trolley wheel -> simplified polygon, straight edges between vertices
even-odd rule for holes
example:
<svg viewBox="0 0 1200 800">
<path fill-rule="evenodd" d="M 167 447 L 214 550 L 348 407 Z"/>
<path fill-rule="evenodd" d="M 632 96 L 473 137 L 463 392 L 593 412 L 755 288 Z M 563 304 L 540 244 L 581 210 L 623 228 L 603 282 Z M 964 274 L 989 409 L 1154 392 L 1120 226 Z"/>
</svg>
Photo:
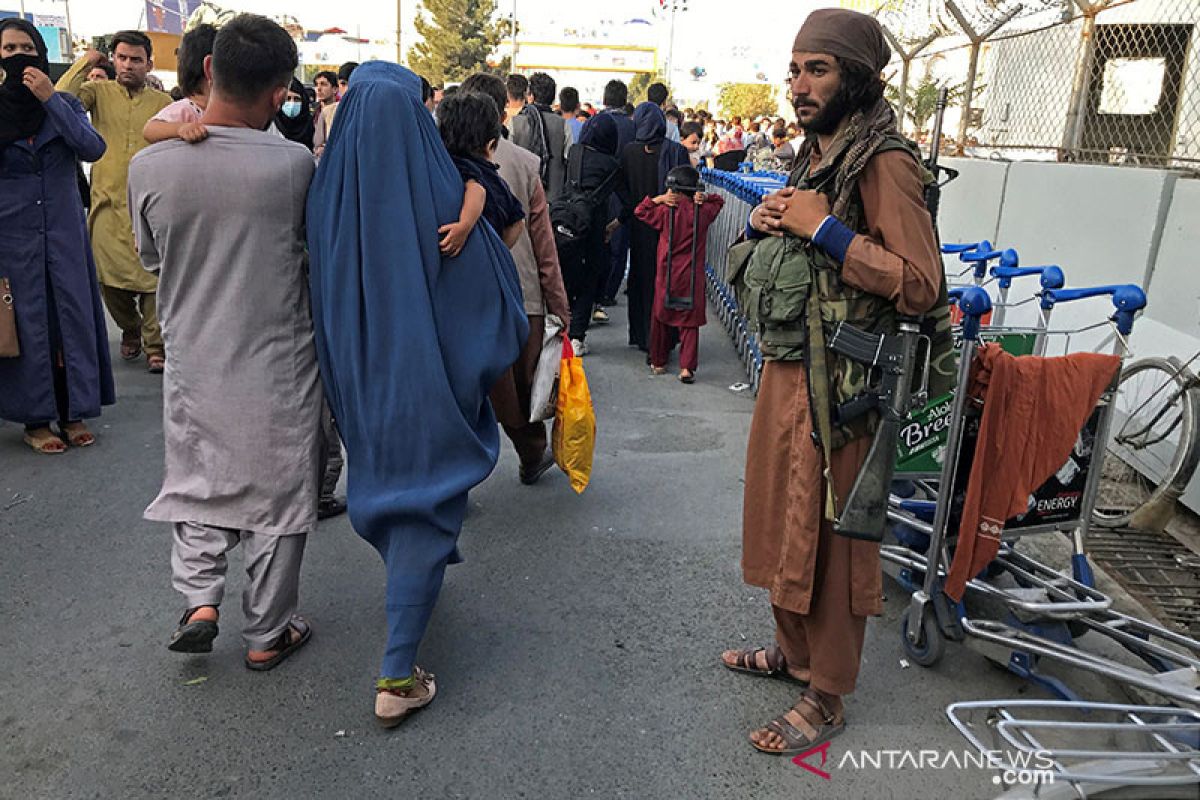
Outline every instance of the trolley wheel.
<svg viewBox="0 0 1200 800">
<path fill-rule="evenodd" d="M 908 639 L 909 623 L 909 615 L 907 610 L 902 614 L 901 623 L 901 638 L 904 649 L 909 658 L 918 665 L 925 667 L 931 667 L 937 664 L 945 654 L 945 640 L 938 626 L 934 615 L 931 609 L 927 609 L 922 618 L 919 639 L 915 645 Z"/>
</svg>

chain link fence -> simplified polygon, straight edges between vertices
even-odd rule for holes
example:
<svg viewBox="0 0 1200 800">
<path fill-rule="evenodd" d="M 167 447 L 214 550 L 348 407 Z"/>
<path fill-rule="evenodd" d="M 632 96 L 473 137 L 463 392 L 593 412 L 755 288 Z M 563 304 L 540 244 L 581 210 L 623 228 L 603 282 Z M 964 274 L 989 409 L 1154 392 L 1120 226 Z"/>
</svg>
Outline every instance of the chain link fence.
<svg viewBox="0 0 1200 800">
<path fill-rule="evenodd" d="M 939 88 L 948 88 L 950 100 L 943 129 L 942 152 L 978 157 L 1171 167 L 1200 171 L 1200 0 L 890 0 L 876 12 L 894 48 L 888 90 L 907 134 L 927 145 Z"/>
</svg>

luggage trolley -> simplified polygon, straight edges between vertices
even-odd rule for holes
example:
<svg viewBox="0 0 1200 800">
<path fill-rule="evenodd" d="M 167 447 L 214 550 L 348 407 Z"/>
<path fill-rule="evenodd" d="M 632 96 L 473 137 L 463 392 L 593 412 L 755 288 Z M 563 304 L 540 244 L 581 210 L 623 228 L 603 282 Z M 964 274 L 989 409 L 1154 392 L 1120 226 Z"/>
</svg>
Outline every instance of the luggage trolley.
<svg viewBox="0 0 1200 800">
<path fill-rule="evenodd" d="M 1001 602 L 1009 617 L 1003 621 L 970 617 L 963 603 L 952 601 L 943 591 L 955 535 L 954 503 L 965 491 L 976 427 L 967 405 L 966 388 L 974 355 L 983 335 L 1010 332 L 1044 337 L 1058 335 L 1069 337 L 1111 324 L 1115 354 L 1124 358 L 1135 313 L 1145 306 L 1145 295 L 1136 285 L 1070 289 L 1042 289 L 1039 305 L 1048 312 L 1061 303 L 1108 295 L 1116 310 L 1111 319 L 1077 330 L 983 328 L 982 320 L 992 308 L 991 296 L 979 285 L 954 289 L 963 316 L 961 353 L 955 393 L 948 399 L 949 415 L 937 481 L 914 481 L 931 499 L 904 498 L 893 493 L 888 514 L 899 544 L 883 544 L 880 557 L 899 570 L 897 577 L 913 594 L 902 620 L 902 643 L 911 661 L 930 667 L 941 659 L 947 639 L 961 641 L 968 635 L 1008 650 L 1007 668 L 1070 701 L 1080 700 L 1061 680 L 1038 671 L 1039 659 L 1047 658 L 1102 675 L 1186 705 L 1200 707 L 1200 642 L 1152 623 L 1113 611 L 1111 599 L 1096 589 L 1086 550 L 1087 532 L 1100 476 L 1099 469 L 1090 469 L 1093 454 L 1102 454 L 1110 422 L 1113 390 L 1110 386 L 1081 432 L 1075 449 L 1059 474 L 1036 492 L 1034 498 L 1061 496 L 1065 484 L 1078 499 L 1068 510 L 1047 503 L 1045 513 L 1037 502 L 1027 514 L 1006 522 L 999 555 L 984 572 L 967 583 L 967 594 Z M 1067 576 L 1015 550 L 1019 537 L 1059 531 L 1072 535 L 1071 575 Z M 1144 661 L 1149 671 L 1077 648 L 1073 639 L 1091 630 L 1110 638 Z M 1018 586 L 1006 589 L 989 580 L 1007 572 Z"/>
<path fill-rule="evenodd" d="M 711 263 L 705 264 L 706 294 L 717 311 L 719 319 L 729 334 L 747 372 L 752 391 L 757 392 L 763 361 L 755 334 L 750 329 L 738 306 L 732 289 L 726 281 L 724 263 L 711 264 L 713 254 L 724 255 L 743 233 L 751 210 L 768 194 L 786 186 L 786 176 L 779 173 L 767 172 L 734 173 L 704 168 L 700 171 L 706 187 L 723 197 L 725 206 L 714 224 L 709 228 L 707 246 Z"/>
</svg>

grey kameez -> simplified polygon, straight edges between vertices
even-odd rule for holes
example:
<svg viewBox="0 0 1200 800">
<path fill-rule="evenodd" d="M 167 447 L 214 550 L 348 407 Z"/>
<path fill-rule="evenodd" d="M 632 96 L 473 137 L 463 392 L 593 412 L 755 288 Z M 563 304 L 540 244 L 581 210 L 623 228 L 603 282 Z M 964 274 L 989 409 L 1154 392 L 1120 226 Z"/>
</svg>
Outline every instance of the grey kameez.
<svg viewBox="0 0 1200 800">
<path fill-rule="evenodd" d="M 129 205 L 141 257 L 146 268 L 159 273 L 159 311 L 167 352 L 164 392 L 165 468 L 161 492 L 145 511 L 146 519 L 211 526 L 272 535 L 304 533 L 314 528 L 319 484 L 320 418 L 323 401 L 312 331 L 303 226 L 307 188 L 314 168 L 308 149 L 267 132 L 213 126 L 206 141 L 193 145 L 174 140 L 153 146 L 134 157 L 129 174 Z"/>
</svg>

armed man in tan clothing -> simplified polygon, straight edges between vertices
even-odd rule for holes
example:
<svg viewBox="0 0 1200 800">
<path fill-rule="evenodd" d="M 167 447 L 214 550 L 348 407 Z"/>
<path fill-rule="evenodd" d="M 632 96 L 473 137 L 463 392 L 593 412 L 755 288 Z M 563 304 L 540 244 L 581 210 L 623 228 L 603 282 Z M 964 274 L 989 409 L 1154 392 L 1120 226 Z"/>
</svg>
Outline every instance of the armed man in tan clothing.
<svg viewBox="0 0 1200 800">
<path fill-rule="evenodd" d="M 830 404 L 854 372 L 831 351 L 819 360 L 807 347 L 813 329 L 805 323 L 764 325 L 759 334 L 766 358 L 750 433 L 745 481 L 743 570 L 746 583 L 768 589 L 776 626 L 776 642 L 770 646 L 726 651 L 721 662 L 735 671 L 786 678 L 806 686 L 796 705 L 750 734 L 751 743 L 763 753 L 802 753 L 836 736 L 845 726 L 842 696 L 854 690 L 859 669 L 867 617 L 882 612 L 879 543 L 836 535 L 826 505 L 846 499 L 870 448 L 869 430 L 825 424 L 814 402 Z M 783 293 L 762 303 L 768 310 L 787 304 L 794 278 L 810 279 L 823 322 L 846 321 L 875 332 L 894 331 L 896 314 L 922 314 L 938 303 L 942 275 L 931 219 L 924 205 L 924 172 L 917 152 L 899 134 L 879 76 L 891 53 L 875 19 L 846 9 L 813 11 L 796 36 L 789 68 L 791 99 L 807 137 L 786 188 L 766 198 L 750 215 L 751 237 L 794 237 L 800 240 L 771 289 Z M 829 360 L 825 375 L 809 364 Z"/>
<path fill-rule="evenodd" d="M 88 82 L 87 77 L 91 70 L 107 60 L 99 51 L 91 50 L 78 60 L 58 81 L 57 89 L 77 96 L 108 146 L 104 156 L 92 167 L 91 205 L 88 224 L 102 297 L 111 316 L 122 331 L 121 354 L 125 360 L 134 360 L 145 350 L 150 373 L 162 373 L 165 362 L 163 344 L 156 309 L 157 278 L 142 267 L 134 243 L 131 220 L 127 204 L 127 178 L 130 159 L 149 144 L 142 135 L 143 126 L 160 110 L 171 103 L 170 95 L 147 86 L 146 79 L 153 67 L 152 44 L 146 35 L 137 31 L 122 31 L 113 36 L 113 62 L 117 75 L 116 81 Z"/>
</svg>

